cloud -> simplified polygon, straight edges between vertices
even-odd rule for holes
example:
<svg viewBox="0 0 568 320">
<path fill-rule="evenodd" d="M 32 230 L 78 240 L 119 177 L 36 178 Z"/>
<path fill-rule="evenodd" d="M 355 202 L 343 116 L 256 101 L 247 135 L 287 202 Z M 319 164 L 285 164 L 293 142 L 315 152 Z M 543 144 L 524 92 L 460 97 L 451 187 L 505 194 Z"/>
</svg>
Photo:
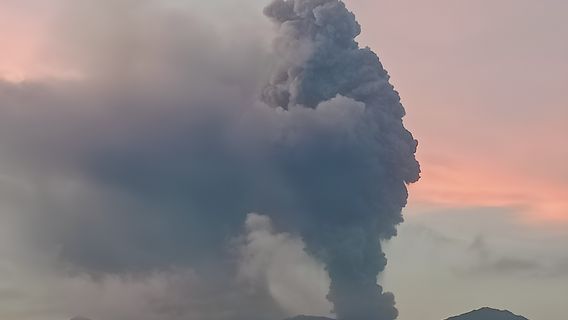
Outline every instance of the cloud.
<svg viewBox="0 0 568 320">
<path fill-rule="evenodd" d="M 31 259 L 46 260 L 27 271 L 54 294 L 41 305 L 58 315 L 66 309 L 94 318 L 143 319 L 251 319 L 275 317 L 307 307 L 291 292 L 297 290 L 316 301 L 315 313 L 327 308 L 320 295 L 290 280 L 300 271 L 281 272 L 283 266 L 298 261 L 318 276 L 323 266 L 331 280 L 329 298 L 340 318 L 397 317 L 393 296 L 376 284 L 377 276 L 387 265 L 380 243 L 395 235 L 407 197 L 406 184 L 418 180 L 419 167 L 414 155 L 418 144 L 402 124 L 404 109 L 376 55 L 369 48 L 359 48 L 354 39 L 361 28 L 341 1 L 275 1 L 264 11 L 276 24 L 275 50 L 271 53 L 265 41 L 264 23 L 249 25 L 247 17 L 261 17 L 247 12 L 225 21 L 214 6 L 205 9 L 196 2 L 181 3 L 155 0 L 102 2 L 86 0 L 66 3 L 47 50 L 61 58 L 79 77 L 38 79 L 18 83 L 0 82 L 0 176 L 3 187 L 19 195 L 8 200 L 10 211 L 2 214 L 14 221 L 24 256 L 13 259 L 27 265 Z M 229 242 L 240 235 L 246 221 L 249 240 L 237 253 L 251 256 L 251 265 L 243 265 Z M 234 280 L 237 268 L 253 282 L 265 278 L 252 293 Z M 278 233 L 273 233 L 261 218 L 246 214 L 257 211 L 269 216 Z M 256 235 L 274 247 L 260 248 Z M 205 10 L 209 19 L 203 19 L 194 10 Z"/>
<path fill-rule="evenodd" d="M 199 275 L 190 270 L 169 270 L 141 276 L 131 275 L 107 275 L 99 279 L 93 279 L 87 276 L 80 276 L 66 279 L 55 293 L 67 299 L 63 307 L 70 313 L 85 314 L 95 319 L 179 319 L 255 319 L 278 318 L 283 316 L 273 304 L 269 296 L 264 293 L 244 291 L 230 276 L 218 274 Z"/>
<path fill-rule="evenodd" d="M 240 211 L 231 201 L 234 184 L 218 170 L 226 168 L 228 173 L 242 155 L 231 152 L 231 129 L 238 124 L 240 115 L 253 105 L 263 76 L 261 71 L 269 62 L 260 15 L 244 9 L 240 18 L 215 24 L 196 13 L 210 10 L 190 2 L 172 7 L 173 2 L 151 1 L 131 1 L 67 3 L 49 37 L 47 50 L 65 59 L 64 63 L 82 76 L 72 79 L 60 78 L 30 79 L 20 83 L 0 82 L 0 186 L 2 190 L 2 252 L 7 262 L 0 265 L 4 275 L 12 280 L 3 282 L 7 287 L 19 288 L 21 295 L 11 295 L 9 306 L 2 304 L 2 317 L 25 319 L 58 319 L 80 314 L 97 319 L 232 319 L 281 318 L 284 314 L 264 290 L 252 297 L 234 280 L 234 267 L 227 252 L 227 238 L 239 233 L 247 211 Z M 254 27 L 243 22 L 253 16 Z M 215 270 L 215 276 L 207 274 L 204 270 Z M 200 207 L 214 208 L 203 213 Z M 214 235 L 211 229 L 228 236 Z M 218 157 L 222 154 L 231 154 L 230 158 Z M 187 201 L 188 193 L 195 201 Z"/>
<path fill-rule="evenodd" d="M 287 312 L 288 316 L 300 314 L 312 314 L 329 315 L 333 306 L 325 299 L 329 286 L 329 278 L 322 263 L 307 254 L 305 250 L 305 245 L 300 237 L 285 233 L 279 233 L 275 231 L 269 217 L 256 214 L 248 214 L 246 222 L 246 233 L 239 242 L 240 251 L 239 278 L 253 289 L 257 287 L 266 287 L 273 298 Z"/>
<path fill-rule="evenodd" d="M 517 276 L 537 278 L 561 277 L 566 274 L 558 271 L 563 268 L 563 256 L 557 257 L 553 260 L 540 258 L 532 253 L 528 255 L 506 253 L 501 250 L 495 248 L 495 246 L 487 243 L 487 238 L 477 235 L 466 250 L 473 255 L 472 259 L 468 259 L 469 265 L 455 268 L 456 272 L 470 276 L 488 276 L 513 277 Z"/>
<path fill-rule="evenodd" d="M 252 103 L 256 90 L 263 53 L 261 36 L 254 32 L 240 33 L 248 27 L 235 23 L 231 32 L 243 44 L 233 48 L 230 34 L 223 31 L 223 39 L 214 39 L 216 29 L 195 17 L 192 4 L 174 8 L 156 1 L 131 2 L 119 1 L 110 6 L 94 1 L 83 1 L 87 8 L 70 4 L 60 23 L 67 26 L 62 34 L 52 35 L 54 45 L 71 57 L 69 61 L 79 65 L 83 78 L 75 81 L 58 79 L 30 81 L 19 84 L 0 83 L 2 172 L 10 179 L 4 179 L 6 188 L 15 189 L 25 186 L 25 193 L 20 190 L 16 211 L 25 210 L 32 221 L 24 226 L 26 234 L 37 236 L 40 243 L 63 244 L 62 255 L 73 263 L 92 270 L 113 271 L 138 266 L 142 269 L 159 265 L 165 260 L 186 259 L 191 253 L 179 257 L 178 250 L 199 251 L 196 239 L 208 238 L 194 222 L 200 221 L 190 214 L 215 199 L 214 192 L 226 188 L 225 208 L 222 204 L 214 210 L 230 211 L 230 177 L 219 172 L 217 181 L 208 171 L 231 167 L 238 155 L 227 158 L 222 154 L 232 154 L 229 137 L 240 116 Z M 202 203 L 189 203 L 182 198 L 192 192 L 210 196 L 194 196 Z M 247 211 L 232 221 L 232 229 L 237 232 Z M 121 64 L 117 50 L 129 55 L 131 64 Z M 124 44 L 123 40 L 139 43 L 143 48 L 136 49 Z M 107 28 L 100 24 L 101 19 L 117 27 Z M 143 249 L 145 243 L 154 243 L 154 250 Z M 225 223 L 212 219 L 203 223 Z M 161 252 L 155 256 L 148 256 L 148 252 Z"/>
</svg>

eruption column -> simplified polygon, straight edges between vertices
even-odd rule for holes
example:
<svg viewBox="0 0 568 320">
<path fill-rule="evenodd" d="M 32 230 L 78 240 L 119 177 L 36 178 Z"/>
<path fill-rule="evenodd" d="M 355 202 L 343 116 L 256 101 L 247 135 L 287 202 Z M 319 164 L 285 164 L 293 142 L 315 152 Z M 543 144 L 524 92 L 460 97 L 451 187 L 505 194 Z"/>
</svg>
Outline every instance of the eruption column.
<svg viewBox="0 0 568 320">
<path fill-rule="evenodd" d="M 406 185 L 419 179 L 419 165 L 415 158 L 417 142 L 404 127 L 402 120 L 405 113 L 398 94 L 389 82 L 389 77 L 375 54 L 368 48 L 360 48 L 355 39 L 362 31 L 355 17 L 340 0 L 274 0 L 265 10 L 265 14 L 275 22 L 278 28 L 274 49 L 278 62 L 270 80 L 263 91 L 263 101 L 273 107 L 295 112 L 304 109 L 325 113 L 330 110 L 339 115 L 344 126 L 339 129 L 319 130 L 311 143 L 282 157 L 286 179 L 297 192 L 304 195 L 302 217 L 298 219 L 300 232 L 306 244 L 307 251 L 325 263 L 331 282 L 328 298 L 333 304 L 338 318 L 344 320 L 392 320 L 398 316 L 393 295 L 384 291 L 377 283 L 377 275 L 384 270 L 387 262 L 381 248 L 381 240 L 387 240 L 396 235 L 396 226 L 403 221 L 401 212 L 408 198 Z"/>
</svg>

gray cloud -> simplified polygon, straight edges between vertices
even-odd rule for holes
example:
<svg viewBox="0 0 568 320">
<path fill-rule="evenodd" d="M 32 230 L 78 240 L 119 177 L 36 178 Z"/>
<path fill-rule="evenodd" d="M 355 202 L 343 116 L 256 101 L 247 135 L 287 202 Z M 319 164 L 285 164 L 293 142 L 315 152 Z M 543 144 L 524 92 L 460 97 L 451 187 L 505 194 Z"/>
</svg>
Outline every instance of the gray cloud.
<svg viewBox="0 0 568 320">
<path fill-rule="evenodd" d="M 553 276 L 568 276 L 568 258 L 563 258 L 557 263 L 553 266 L 551 274 Z"/>
<path fill-rule="evenodd" d="M 190 270 L 179 270 L 167 270 L 142 276 L 132 275 L 108 275 L 95 280 L 87 276 L 75 277 L 56 287 L 58 293 L 67 297 L 66 306 L 69 312 L 86 314 L 95 319 L 247 319 L 283 318 L 285 315 L 266 292 L 261 290 L 253 291 L 244 290 L 231 275 L 219 273 L 206 275 L 202 273 L 198 274 Z"/>
<path fill-rule="evenodd" d="M 337 135 L 324 135 L 298 157 L 287 159 L 288 178 L 296 182 L 293 189 L 303 191 L 309 206 L 300 225 L 300 231 L 307 246 L 307 250 L 325 263 L 331 279 L 329 298 L 334 304 L 334 310 L 340 319 L 367 319 L 371 318 L 394 319 L 397 315 L 392 294 L 386 293 L 376 283 L 377 274 L 385 269 L 386 259 L 381 249 L 380 240 L 389 238 L 396 234 L 395 226 L 402 221 L 401 208 L 405 206 L 407 197 L 406 183 L 415 182 L 419 176 L 419 167 L 414 157 L 417 143 L 403 126 L 401 119 L 405 113 L 398 94 L 388 82 L 389 77 L 376 56 L 369 48 L 360 48 L 354 39 L 360 32 L 360 26 L 342 2 L 333 0 L 295 1 L 275 1 L 264 10 L 280 27 L 275 43 L 280 63 L 264 91 L 263 100 L 270 105 L 294 111 L 296 105 L 319 110 L 343 97 L 353 100 L 354 105 L 360 104 L 363 116 L 357 121 L 348 140 Z M 347 109 L 350 103 L 341 100 L 339 109 Z M 283 154 L 279 159 L 286 159 L 287 155 Z M 310 133 L 311 138 L 320 134 Z"/>
<path fill-rule="evenodd" d="M 252 290 L 259 288 L 267 288 L 270 294 L 289 315 L 306 314 L 314 314 L 329 315 L 332 309 L 331 304 L 325 298 L 330 281 L 322 263 L 317 261 L 304 250 L 305 245 L 298 235 L 286 233 L 280 233 L 275 230 L 269 217 L 256 214 L 248 214 L 246 222 L 245 234 L 237 240 L 239 255 L 238 278 Z"/>
<path fill-rule="evenodd" d="M 17 84 L 0 82 L 0 176 L 3 228 L 18 227 L 12 232 L 2 232 L 4 256 L 12 263 L 8 268 L 15 283 L 5 285 L 20 288 L 23 293 L 2 310 L 3 317 L 17 316 L 22 319 L 53 319 L 81 314 L 97 319 L 233 319 L 280 318 L 286 316 L 268 294 L 260 290 L 254 295 L 248 294 L 234 279 L 234 264 L 226 242 L 240 232 L 247 212 L 234 204 L 232 177 L 237 173 L 233 160 L 246 156 L 233 151 L 230 130 L 238 124 L 240 115 L 256 101 L 258 84 L 264 80 L 261 71 L 269 61 L 263 34 L 243 23 L 230 18 L 220 25 L 199 17 L 196 1 L 170 8 L 172 2 L 150 1 L 118 1 L 112 2 L 83 1 L 67 4 L 47 50 L 65 58 L 82 76 L 77 80 L 43 79 Z M 244 10 L 242 20 L 263 21 L 261 15 Z M 193 270 L 191 279 L 179 273 L 176 268 Z M 120 63 L 125 56 L 129 63 Z"/>
<path fill-rule="evenodd" d="M 468 277 L 490 276 L 507 277 L 517 277 L 541 279 L 546 278 L 556 278 L 565 276 L 564 261 L 561 256 L 553 259 L 545 259 L 533 253 L 530 255 L 519 253 L 506 253 L 501 250 L 497 249 L 495 244 L 491 243 L 484 236 L 478 235 L 466 246 L 460 246 L 461 250 L 466 253 L 467 259 L 467 263 L 454 266 L 453 271 L 459 275 L 464 275 Z"/>
<path fill-rule="evenodd" d="M 76 305 L 99 316 L 120 319 L 253 319 L 284 314 L 268 291 L 252 296 L 243 293 L 240 284 L 231 284 L 237 262 L 229 242 L 240 234 L 248 212 L 261 212 L 271 217 L 276 229 L 301 236 L 308 253 L 324 264 L 331 279 L 330 299 L 340 319 L 395 318 L 394 298 L 375 283 L 387 263 L 379 242 L 395 235 L 407 197 L 406 184 L 417 181 L 419 168 L 414 156 L 418 144 L 402 124 L 403 107 L 376 55 L 368 48 L 360 49 L 354 39 L 361 30 L 354 17 L 339 0 L 275 1 L 264 10 L 278 25 L 273 55 L 266 50 L 263 33 L 238 19 L 216 24 L 198 19 L 191 5 L 170 7 L 171 2 L 125 0 L 109 3 L 83 1 L 69 6 L 55 36 L 53 53 L 66 58 L 81 75 L 77 80 L 46 80 L 20 84 L 0 83 L 0 150 L 3 171 L 10 173 L 10 188 L 26 187 L 21 199 L 12 199 L 23 232 L 38 251 L 55 252 L 58 271 L 78 286 L 70 291 L 64 288 L 55 297 L 65 301 L 62 308 Z M 109 295 L 108 286 L 122 294 L 106 304 L 92 304 L 92 297 L 79 294 Z M 189 270 L 193 273 L 189 280 L 175 270 Z M 211 272 L 227 275 L 216 282 Z M 71 296 L 81 297 L 81 301 L 67 302 Z"/>
<path fill-rule="evenodd" d="M 472 253 L 477 256 L 476 261 L 473 265 L 468 268 L 471 274 L 483 274 L 492 273 L 498 275 L 527 274 L 533 276 L 545 270 L 545 268 L 538 259 L 530 259 L 526 257 L 513 257 L 503 256 L 499 253 L 492 250 L 490 245 L 487 244 L 487 240 L 481 236 L 477 236 L 471 244 L 468 249 Z"/>
</svg>

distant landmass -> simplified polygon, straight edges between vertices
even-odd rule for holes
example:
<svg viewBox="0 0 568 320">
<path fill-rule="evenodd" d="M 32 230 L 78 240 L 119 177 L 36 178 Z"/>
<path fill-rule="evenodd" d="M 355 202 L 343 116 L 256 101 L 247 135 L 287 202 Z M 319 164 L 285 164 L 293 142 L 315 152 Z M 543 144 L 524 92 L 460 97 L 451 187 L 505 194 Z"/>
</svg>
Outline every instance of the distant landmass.
<svg viewBox="0 0 568 320">
<path fill-rule="evenodd" d="M 504 310 L 500 310 L 489 308 L 483 308 L 476 310 L 457 316 L 449 318 L 445 320 L 528 320 L 527 318 L 517 315 L 516 315 L 509 311 Z"/>
<path fill-rule="evenodd" d="M 286 319 L 284 320 L 334 320 L 336 319 L 326 317 L 316 316 L 300 315 L 298 316 Z"/>
<path fill-rule="evenodd" d="M 527 318 L 517 315 L 516 315 L 509 311 L 503 310 L 499 310 L 486 307 L 476 310 L 457 316 L 451 317 L 445 320 L 528 320 Z M 295 317 L 286 319 L 287 320 L 336 320 L 334 319 L 325 317 L 313 316 L 300 315 Z"/>
<path fill-rule="evenodd" d="M 503 310 L 499 310 L 485 307 L 480 309 L 469 312 L 461 315 L 448 318 L 445 320 L 528 320 L 527 318 L 517 315 L 516 315 L 509 311 Z M 316 316 L 300 315 L 284 320 L 335 320 L 335 319 L 326 317 Z M 70 320 L 90 320 L 90 319 L 82 317 L 75 317 Z"/>
<path fill-rule="evenodd" d="M 287 320 L 336 320 L 331 318 L 326 317 L 314 316 L 300 315 L 295 317 L 284 319 Z"/>
</svg>

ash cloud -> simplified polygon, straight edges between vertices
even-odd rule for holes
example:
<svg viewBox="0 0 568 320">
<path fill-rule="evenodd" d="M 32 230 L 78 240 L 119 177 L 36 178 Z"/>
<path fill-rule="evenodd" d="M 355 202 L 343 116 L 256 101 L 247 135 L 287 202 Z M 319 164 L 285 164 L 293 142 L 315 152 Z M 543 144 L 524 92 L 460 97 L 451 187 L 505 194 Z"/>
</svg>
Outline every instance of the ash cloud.
<svg viewBox="0 0 568 320">
<path fill-rule="evenodd" d="M 122 278 L 151 279 L 156 273 L 189 269 L 208 280 L 211 272 L 235 276 L 239 257 L 230 242 L 241 234 L 248 214 L 257 211 L 270 217 L 276 230 L 302 238 L 307 253 L 323 264 L 331 282 L 327 297 L 339 319 L 396 319 L 394 297 L 377 285 L 377 276 L 387 266 L 380 242 L 396 235 L 396 226 L 403 221 L 401 211 L 408 197 L 406 185 L 419 179 L 419 167 L 414 155 L 417 143 L 403 125 L 404 108 L 377 56 L 368 48 L 360 48 L 355 40 L 361 28 L 341 0 L 273 1 L 264 11 L 277 27 L 273 49 L 264 46 L 265 34 L 239 20 L 232 28 L 218 28 L 192 13 L 196 3 L 170 7 L 158 1 L 120 1 L 112 5 L 84 0 L 71 13 L 57 47 L 77 66 L 83 77 L 76 80 L 50 80 L 18 84 L 0 83 L 0 151 L 3 171 L 9 173 L 8 188 L 26 190 L 14 202 L 14 216 L 36 250 L 55 252 L 57 268 L 72 276 L 88 277 L 95 288 L 107 278 L 129 288 Z M 201 292 L 204 288 L 189 280 L 192 295 L 176 289 L 165 300 L 182 301 L 184 296 L 209 306 L 198 311 L 175 307 L 172 313 L 153 313 L 169 319 L 252 319 L 285 314 L 266 288 L 260 291 L 263 299 L 246 294 L 235 300 L 246 287 L 215 282 L 211 291 L 225 287 L 229 302 Z M 124 319 L 140 318 L 141 314 L 116 311 Z M 241 310 L 259 310 L 254 316 Z M 140 297 L 128 289 L 126 296 Z M 62 296 L 75 295 L 63 290 Z"/>
<path fill-rule="evenodd" d="M 347 10 L 343 2 L 332 0 L 293 1 L 277 0 L 267 7 L 264 12 L 278 24 L 279 32 L 275 43 L 280 63 L 263 95 L 264 101 L 270 105 L 294 112 L 297 107 L 323 110 L 329 104 L 338 104 L 337 109 L 354 113 L 355 105 L 360 104 L 360 116 L 351 122 L 353 126 L 348 136 L 334 129 L 331 136 L 309 133 L 310 137 L 322 137 L 302 150 L 301 156 L 288 158 L 284 165 L 287 169 L 286 177 L 294 182 L 294 189 L 305 195 L 305 206 L 299 228 L 309 252 L 325 263 L 331 279 L 330 291 L 328 296 L 339 319 L 395 319 L 397 315 L 392 294 L 386 293 L 376 284 L 378 273 L 384 270 L 387 261 L 381 249 L 381 241 L 396 235 L 396 225 L 402 222 L 401 209 L 406 205 L 407 193 L 406 185 L 419 179 L 419 167 L 414 156 L 417 143 L 403 125 L 401 119 L 405 113 L 398 94 L 388 82 L 389 77 L 376 56 L 369 48 L 360 49 L 355 39 L 361 30 L 353 14 Z M 280 157 L 287 159 L 287 153 Z"/>
</svg>

